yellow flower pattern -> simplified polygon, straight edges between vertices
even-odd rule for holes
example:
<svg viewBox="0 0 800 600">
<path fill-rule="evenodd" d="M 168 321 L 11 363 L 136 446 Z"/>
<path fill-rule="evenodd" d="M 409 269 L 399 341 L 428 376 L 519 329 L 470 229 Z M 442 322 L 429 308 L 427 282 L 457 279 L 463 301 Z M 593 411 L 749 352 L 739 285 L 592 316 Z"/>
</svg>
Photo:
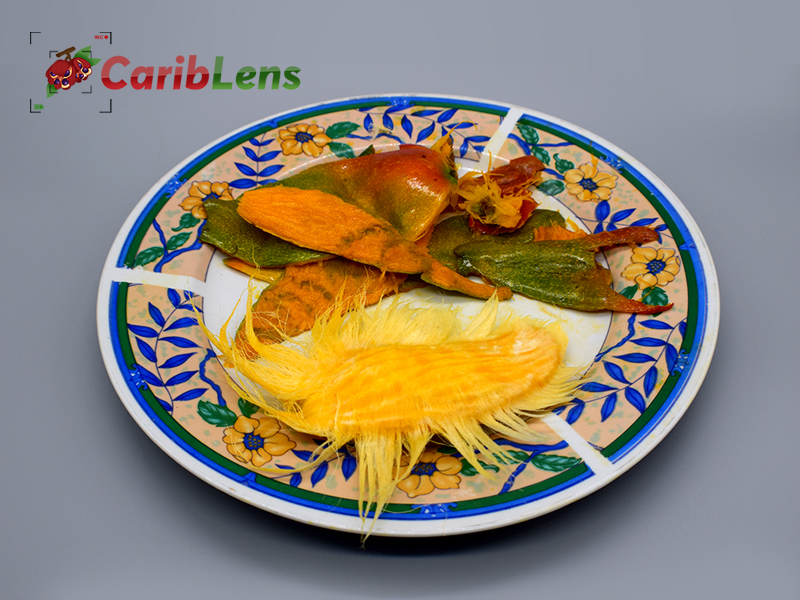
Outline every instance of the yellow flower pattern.
<svg viewBox="0 0 800 600">
<path fill-rule="evenodd" d="M 318 157 L 322 152 L 324 147 L 331 142 L 331 138 L 326 135 L 323 129 L 316 125 L 303 123 L 299 123 L 279 131 L 279 138 L 281 141 L 281 147 L 284 155 L 295 155 L 303 153 L 313 157 Z"/>
<path fill-rule="evenodd" d="M 452 456 L 443 454 L 439 452 L 425 451 L 420 456 L 419 460 L 412 470 L 410 475 L 398 483 L 397 487 L 404 492 L 411 498 L 428 494 L 437 489 L 443 490 L 448 489 L 457 489 L 461 481 L 459 474 L 462 468 L 461 460 Z"/>
<path fill-rule="evenodd" d="M 673 281 L 680 269 L 680 262 L 673 249 L 657 249 L 646 247 L 633 248 L 631 263 L 622 272 L 623 277 L 636 283 L 640 290 L 656 286 L 662 287 Z"/>
<path fill-rule="evenodd" d="M 185 211 L 189 211 L 196 219 L 205 219 L 207 215 L 203 205 L 204 201 L 210 198 L 226 200 L 233 200 L 228 184 L 224 182 L 218 182 L 203 181 L 199 182 L 193 182 L 190 188 L 188 196 L 178 205 Z"/>
<path fill-rule="evenodd" d="M 273 456 L 283 455 L 297 445 L 284 434 L 280 432 L 280 426 L 277 420 L 271 417 L 253 418 L 239 416 L 233 426 L 224 429 L 223 440 L 227 445 L 228 452 L 241 462 L 251 464 L 255 467 L 260 467 L 271 461 Z"/>
<path fill-rule="evenodd" d="M 616 184 L 617 176 L 599 171 L 596 166 L 590 163 L 585 163 L 574 169 L 570 169 L 564 173 L 564 178 L 566 190 L 580 201 L 585 202 L 591 201 L 608 200 Z"/>
</svg>

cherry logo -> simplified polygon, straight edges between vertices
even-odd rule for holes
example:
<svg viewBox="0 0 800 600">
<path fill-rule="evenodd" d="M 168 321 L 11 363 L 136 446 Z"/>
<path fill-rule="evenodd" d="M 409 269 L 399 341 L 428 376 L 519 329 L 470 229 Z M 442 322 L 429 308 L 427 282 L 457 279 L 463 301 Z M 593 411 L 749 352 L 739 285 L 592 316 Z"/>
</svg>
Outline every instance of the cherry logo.
<svg viewBox="0 0 800 600">
<path fill-rule="evenodd" d="M 66 56 L 66 58 L 61 58 L 53 63 L 47 70 L 46 75 L 49 84 L 58 89 L 68 89 L 75 84 L 80 83 L 88 77 L 93 72 L 89 60 L 79 57 L 72 59 L 71 53 L 75 51 L 75 47 L 72 47 L 56 54 L 56 58 Z"/>
</svg>

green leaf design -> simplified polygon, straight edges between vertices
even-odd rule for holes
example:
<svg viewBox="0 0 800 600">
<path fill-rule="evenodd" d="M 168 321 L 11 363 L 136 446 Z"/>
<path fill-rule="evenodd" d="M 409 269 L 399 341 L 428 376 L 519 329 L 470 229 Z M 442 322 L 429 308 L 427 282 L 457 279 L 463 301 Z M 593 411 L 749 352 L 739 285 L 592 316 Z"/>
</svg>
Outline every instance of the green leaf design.
<svg viewBox="0 0 800 600">
<path fill-rule="evenodd" d="M 636 284 L 623 288 L 619 293 L 629 299 L 633 299 L 634 296 L 638 290 L 638 286 Z"/>
<path fill-rule="evenodd" d="M 477 475 L 478 472 L 473 465 L 469 463 L 466 459 L 462 458 L 462 468 L 459 474 L 466 477 L 471 477 Z"/>
<path fill-rule="evenodd" d="M 354 158 L 355 154 L 350 146 L 346 144 L 338 142 L 330 142 L 329 145 L 330 149 L 334 152 L 335 155 L 341 158 Z"/>
<path fill-rule="evenodd" d="M 374 145 L 371 144 L 361 152 L 358 156 L 360 157 L 375 154 L 375 150 Z"/>
<path fill-rule="evenodd" d="M 519 450 L 506 450 L 506 454 L 512 458 L 512 464 L 522 462 L 528 459 L 529 454 L 523 451 Z M 505 465 L 506 463 L 501 457 L 497 456 L 498 461 Z"/>
<path fill-rule="evenodd" d="M 246 417 L 253 417 L 251 416 L 256 413 L 261 409 L 255 405 L 240 397 L 238 401 L 238 405 L 241 413 Z"/>
<path fill-rule="evenodd" d="M 47 95 L 46 97 L 48 98 L 56 94 L 57 92 L 52 84 L 47 84 Z"/>
<path fill-rule="evenodd" d="M 550 156 L 548 151 L 543 148 L 536 146 L 538 147 L 532 147 L 532 154 L 546 165 L 550 164 Z"/>
<path fill-rule="evenodd" d="M 337 139 L 345 137 L 349 135 L 360 128 L 360 125 L 352 122 L 343 121 L 330 125 L 324 133 L 331 139 Z"/>
<path fill-rule="evenodd" d="M 233 425 L 236 421 L 237 415 L 227 407 L 220 406 L 204 400 L 200 400 L 197 405 L 197 410 L 200 417 L 206 422 L 212 425 L 220 427 L 228 427 Z"/>
<path fill-rule="evenodd" d="M 185 229 L 190 229 L 196 226 L 201 221 L 188 212 L 183 214 L 180 220 L 179 226 L 171 229 L 176 232 Z"/>
<path fill-rule="evenodd" d="M 89 63 L 93 66 L 100 62 L 102 60 L 98 58 L 93 58 L 90 56 L 91 52 L 91 46 L 87 46 L 76 53 L 73 58 L 83 58 L 89 61 Z"/>
<path fill-rule="evenodd" d="M 560 173 L 563 174 L 567 171 L 575 168 L 574 163 L 568 160 L 563 159 L 559 158 L 559 154 L 554 154 L 556 170 Z"/>
<path fill-rule="evenodd" d="M 542 454 L 536 456 L 531 459 L 531 463 L 536 467 L 542 470 L 554 472 L 560 472 L 568 469 L 580 463 L 581 459 L 577 457 L 571 457 L 547 454 Z"/>
<path fill-rule="evenodd" d="M 160 258 L 164 253 L 163 247 L 150 247 L 138 253 L 135 259 L 134 266 L 142 266 L 150 263 Z"/>
<path fill-rule="evenodd" d="M 539 143 L 539 135 L 537 131 L 532 127 L 524 124 L 519 124 L 518 128 L 523 138 L 529 145 L 534 146 Z"/>
<path fill-rule="evenodd" d="M 180 247 L 185 244 L 188 240 L 191 234 L 190 232 L 185 232 L 171 237 L 167 242 L 167 249 L 171 251 L 176 249 Z"/>
<path fill-rule="evenodd" d="M 555 179 L 549 179 L 544 181 L 537 186 L 540 191 L 544 193 L 549 195 L 554 196 L 564 191 L 565 185 L 562 181 Z"/>
<path fill-rule="evenodd" d="M 479 464 L 485 468 L 487 470 L 492 471 L 496 473 L 499 472 L 499 468 L 495 465 L 488 464 L 485 462 L 481 460 L 479 460 Z"/>
<path fill-rule="evenodd" d="M 653 306 L 663 306 L 669 304 L 669 298 L 662 288 L 654 287 L 647 288 L 642 291 L 642 303 Z"/>
</svg>

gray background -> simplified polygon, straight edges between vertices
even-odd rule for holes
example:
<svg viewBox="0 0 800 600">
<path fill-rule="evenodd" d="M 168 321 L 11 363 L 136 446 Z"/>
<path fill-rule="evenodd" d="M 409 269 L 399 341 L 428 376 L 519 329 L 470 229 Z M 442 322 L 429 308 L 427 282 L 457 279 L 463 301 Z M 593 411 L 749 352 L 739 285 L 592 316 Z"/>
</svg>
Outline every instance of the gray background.
<svg viewBox="0 0 800 600">
<path fill-rule="evenodd" d="M 3 0 L 0 22 L 1 181 L 0 256 L 2 327 L 0 354 L 0 597 L 5 599 L 186 597 L 209 598 L 485 598 L 491 596 L 581 598 L 800 597 L 797 352 L 798 267 L 795 260 L 800 193 L 800 46 L 795 33 L 800 11 L 786 3 L 547 3 L 332 2 L 168 3 L 31 2 L 22 7 Z M 206 485 L 171 460 L 136 426 L 117 397 L 105 373 L 96 338 L 95 303 L 101 268 L 114 237 L 136 202 L 166 171 L 210 141 L 252 121 L 298 106 L 353 95 L 392 92 L 455 94 L 513 103 L 566 119 L 610 140 L 640 160 L 672 188 L 698 222 L 716 261 L 722 296 L 720 340 L 705 383 L 687 414 L 661 444 L 628 473 L 588 498 L 532 522 L 472 536 L 425 540 L 371 539 L 363 551 L 357 537 L 308 527 L 259 511 Z M 107 91 L 95 73 L 92 94 L 65 93 L 45 101 L 42 114 L 29 114 L 29 100 L 42 101 L 48 51 L 90 43 L 100 58 L 122 53 L 136 65 L 173 65 L 176 54 L 195 54 L 206 67 L 222 54 L 228 75 L 248 64 L 301 67 L 298 90 Z M 106 48 L 91 38 L 101 31 L 113 31 L 113 45 Z"/>
</svg>

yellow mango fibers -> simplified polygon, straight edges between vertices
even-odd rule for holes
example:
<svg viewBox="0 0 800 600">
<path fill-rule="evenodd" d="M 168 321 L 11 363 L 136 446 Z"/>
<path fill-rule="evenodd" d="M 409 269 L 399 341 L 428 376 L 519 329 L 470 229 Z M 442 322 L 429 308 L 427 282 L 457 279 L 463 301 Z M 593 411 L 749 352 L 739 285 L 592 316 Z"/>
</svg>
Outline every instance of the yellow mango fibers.
<svg viewBox="0 0 800 600">
<path fill-rule="evenodd" d="M 368 311 L 362 307 L 348 313 L 338 309 L 317 320 L 309 336 L 282 345 L 261 344 L 252 331 L 252 314 L 247 314 L 248 341 L 261 358 L 251 362 L 223 335 L 212 339 L 239 373 L 277 398 L 279 405 L 243 380 L 241 393 L 250 401 L 295 430 L 328 440 L 320 454 L 328 455 L 349 442 L 355 446 L 359 470 L 361 513 L 365 515 L 365 505 L 375 503 L 375 516 L 379 515 L 398 482 L 408 475 L 434 434 L 450 442 L 479 472 L 485 472 L 475 452 L 494 465 L 506 454 L 491 438 L 491 431 L 513 438 L 532 439 L 525 417 L 567 401 L 576 384 L 573 370 L 562 365 L 568 339 L 557 324 L 547 324 L 509 312 L 503 317 L 498 316 L 499 304 L 495 296 L 467 325 L 462 325 L 458 312 L 448 307 L 413 308 L 394 299 Z"/>
</svg>

